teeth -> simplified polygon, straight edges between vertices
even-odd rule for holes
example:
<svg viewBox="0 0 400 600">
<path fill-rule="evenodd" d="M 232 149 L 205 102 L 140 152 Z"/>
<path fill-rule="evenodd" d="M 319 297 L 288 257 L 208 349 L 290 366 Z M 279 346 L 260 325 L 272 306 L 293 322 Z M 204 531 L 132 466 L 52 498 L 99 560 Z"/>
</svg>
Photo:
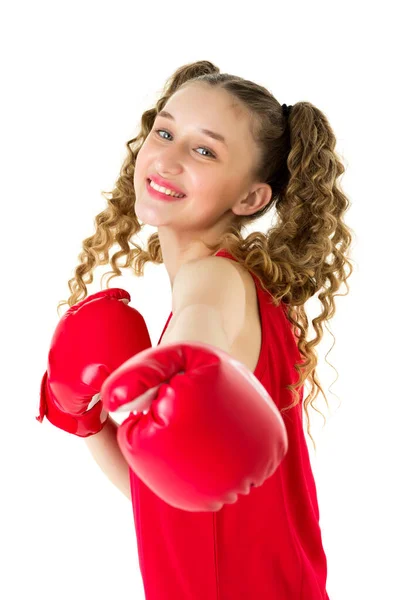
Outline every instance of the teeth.
<svg viewBox="0 0 400 600">
<path fill-rule="evenodd" d="M 167 188 L 160 186 L 159 186 L 152 181 L 151 179 L 150 182 L 150 186 L 159 191 L 167 195 L 170 195 L 174 197 L 180 198 L 184 196 L 184 194 L 178 194 Z"/>
</svg>

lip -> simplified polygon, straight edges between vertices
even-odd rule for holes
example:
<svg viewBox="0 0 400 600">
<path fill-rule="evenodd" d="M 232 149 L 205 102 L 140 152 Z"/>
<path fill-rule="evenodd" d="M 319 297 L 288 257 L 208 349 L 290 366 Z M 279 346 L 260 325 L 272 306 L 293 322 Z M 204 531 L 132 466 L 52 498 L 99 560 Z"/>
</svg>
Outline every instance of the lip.
<svg viewBox="0 0 400 600">
<path fill-rule="evenodd" d="M 156 199 L 165 201 L 169 202 L 176 201 L 181 201 L 183 200 L 187 197 L 185 196 L 182 198 L 178 198 L 159 192 L 150 186 L 150 180 L 148 177 L 146 180 L 146 188 L 149 194 L 153 196 Z M 180 193 L 182 192 L 177 192 Z"/>
<path fill-rule="evenodd" d="M 170 182 L 158 176 L 154 175 L 153 175 L 149 178 L 153 181 L 158 185 L 164 187 L 173 191 L 176 193 L 180 194 L 184 194 L 184 192 L 183 191 L 179 189 Z"/>
</svg>

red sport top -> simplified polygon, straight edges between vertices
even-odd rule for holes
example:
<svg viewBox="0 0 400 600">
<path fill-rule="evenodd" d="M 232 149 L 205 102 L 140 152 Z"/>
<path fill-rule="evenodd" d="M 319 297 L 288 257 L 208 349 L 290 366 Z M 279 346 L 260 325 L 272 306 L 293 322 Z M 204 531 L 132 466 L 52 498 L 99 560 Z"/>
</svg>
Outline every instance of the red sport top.
<svg viewBox="0 0 400 600">
<path fill-rule="evenodd" d="M 287 454 L 273 475 L 261 486 L 238 498 L 237 503 L 224 505 L 218 512 L 189 512 L 170 506 L 151 491 L 130 469 L 130 483 L 139 559 L 146 600 L 330 600 L 326 591 L 327 563 L 322 543 L 316 488 L 302 424 L 303 386 L 300 390 L 301 404 L 281 414 L 287 429 L 289 446 Z M 254 374 L 264 386 L 280 410 L 292 403 L 292 396 L 285 386 L 296 381 L 298 376 L 293 364 L 302 360 L 283 305 L 276 307 L 272 303 L 270 294 L 262 289 L 257 278 L 252 274 L 256 287 L 262 327 L 262 341 L 259 359 Z M 223 249 L 215 255 L 236 259 Z M 160 338 L 160 343 L 171 317 L 171 312 Z"/>
</svg>

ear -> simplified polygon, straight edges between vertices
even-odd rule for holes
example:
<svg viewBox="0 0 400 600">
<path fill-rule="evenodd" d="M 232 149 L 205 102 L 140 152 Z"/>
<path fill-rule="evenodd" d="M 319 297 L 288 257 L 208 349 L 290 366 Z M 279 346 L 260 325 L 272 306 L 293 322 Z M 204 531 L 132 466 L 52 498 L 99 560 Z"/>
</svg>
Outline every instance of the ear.
<svg viewBox="0 0 400 600">
<path fill-rule="evenodd" d="M 250 215 L 256 213 L 269 203 L 272 197 L 272 189 L 270 185 L 265 183 L 258 183 L 253 185 L 247 196 L 236 203 L 231 209 L 234 214 L 239 215 Z"/>
</svg>

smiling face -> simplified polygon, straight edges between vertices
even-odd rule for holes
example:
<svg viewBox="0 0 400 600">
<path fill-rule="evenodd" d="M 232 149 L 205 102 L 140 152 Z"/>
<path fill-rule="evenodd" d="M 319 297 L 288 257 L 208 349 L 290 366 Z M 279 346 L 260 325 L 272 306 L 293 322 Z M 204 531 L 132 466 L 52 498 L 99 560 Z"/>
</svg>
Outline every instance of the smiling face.
<svg viewBox="0 0 400 600">
<path fill-rule="evenodd" d="M 168 100 L 163 110 L 172 115 L 174 119 L 158 114 L 153 127 L 138 154 L 135 167 L 134 184 L 136 199 L 135 211 L 139 219 L 152 226 L 173 228 L 175 232 L 187 235 L 203 233 L 219 224 L 224 227 L 233 219 L 233 212 L 240 214 L 249 214 L 248 208 L 236 206 L 249 193 L 252 182 L 249 178 L 255 163 L 258 159 L 258 150 L 251 135 L 248 116 L 242 108 L 233 105 L 233 99 L 226 90 L 213 88 L 200 82 L 185 85 Z M 186 194 L 183 199 L 169 202 L 157 199 L 147 190 L 147 179 L 153 175 L 159 176 Z M 223 137 L 225 141 L 208 136 L 202 129 L 207 129 Z"/>
</svg>

